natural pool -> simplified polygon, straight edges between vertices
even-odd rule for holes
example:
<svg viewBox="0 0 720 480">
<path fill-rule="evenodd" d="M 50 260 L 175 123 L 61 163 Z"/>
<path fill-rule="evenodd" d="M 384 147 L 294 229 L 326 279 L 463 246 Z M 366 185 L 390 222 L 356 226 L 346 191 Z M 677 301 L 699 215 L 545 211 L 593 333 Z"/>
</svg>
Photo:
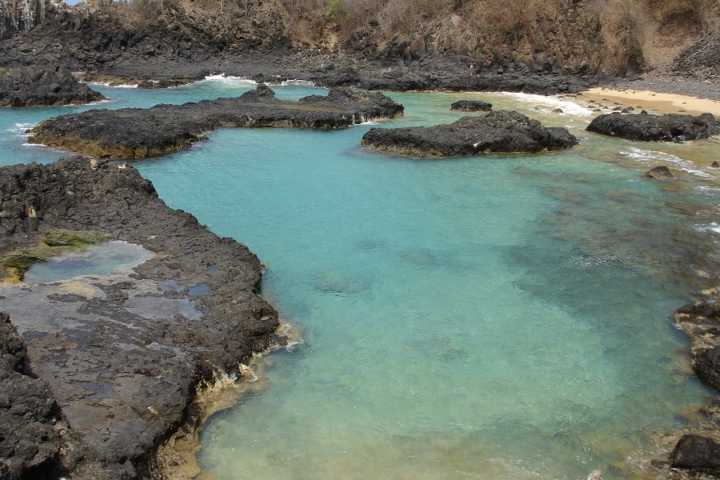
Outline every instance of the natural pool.
<svg viewBox="0 0 720 480">
<path fill-rule="evenodd" d="M 607 466 L 646 446 L 650 434 L 682 426 L 684 411 L 706 400 L 708 392 L 682 370 L 680 350 L 687 340 L 672 327 L 669 314 L 691 297 L 687 281 L 693 226 L 708 224 L 674 205 L 717 203 L 712 171 L 702 168 L 720 149 L 714 140 L 691 145 L 644 145 L 592 136 L 582 131 L 593 112 L 574 103 L 530 96 L 481 94 L 497 106 L 519 109 L 553 125 L 569 126 L 581 139 L 582 145 L 567 153 L 431 161 L 373 155 L 357 147 L 368 125 L 337 132 L 274 130 L 221 130 L 192 150 L 137 165 L 169 205 L 192 212 L 219 235 L 229 235 L 250 246 L 269 268 L 262 288 L 284 317 L 303 329 L 305 344 L 269 358 L 268 389 L 243 398 L 238 406 L 213 417 L 202 434 L 201 464 L 218 479 L 457 478 L 508 479 L 538 478 L 579 479 L 600 468 L 608 479 L 622 475 Z M 226 78 L 170 90 L 101 89 L 112 100 L 106 107 L 144 106 L 239 94 L 250 86 Z M 16 126 L 75 109 L 0 110 L 0 162 L 52 161 L 59 153 L 22 145 Z M 447 108 L 462 95 L 405 93 L 392 95 L 406 105 L 406 117 L 390 124 L 439 124 L 459 117 Z M 669 188 L 642 178 L 641 169 L 656 163 L 671 163 L 704 184 L 704 189 Z M 315 91 L 305 87 L 279 87 L 280 96 L 293 99 Z M 713 231 L 702 234 L 711 244 Z"/>
<path fill-rule="evenodd" d="M 128 271 L 153 257 L 152 253 L 138 245 L 122 241 L 108 241 L 101 244 L 89 247 L 78 252 L 73 252 L 52 258 L 45 262 L 37 263 L 31 267 L 24 276 L 25 284 L 49 283 L 70 280 L 81 277 L 105 276 L 121 271 Z"/>
</svg>

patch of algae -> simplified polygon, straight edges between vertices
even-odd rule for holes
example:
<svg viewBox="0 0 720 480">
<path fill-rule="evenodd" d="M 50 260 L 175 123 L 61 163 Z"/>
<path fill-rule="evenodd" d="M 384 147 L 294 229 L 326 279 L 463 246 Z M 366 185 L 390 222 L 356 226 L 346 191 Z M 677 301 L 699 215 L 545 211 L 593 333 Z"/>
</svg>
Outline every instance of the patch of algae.
<svg viewBox="0 0 720 480">
<path fill-rule="evenodd" d="M 33 246 L 14 250 L 4 255 L 0 255 L 0 282 L 4 283 L 15 284 L 22 282 L 27 271 L 36 263 L 48 261 L 50 258 L 74 251 L 81 251 L 91 246 L 101 243 L 109 238 L 106 234 L 95 231 L 76 231 L 61 229 L 54 229 L 44 233 L 37 244 Z"/>
</svg>

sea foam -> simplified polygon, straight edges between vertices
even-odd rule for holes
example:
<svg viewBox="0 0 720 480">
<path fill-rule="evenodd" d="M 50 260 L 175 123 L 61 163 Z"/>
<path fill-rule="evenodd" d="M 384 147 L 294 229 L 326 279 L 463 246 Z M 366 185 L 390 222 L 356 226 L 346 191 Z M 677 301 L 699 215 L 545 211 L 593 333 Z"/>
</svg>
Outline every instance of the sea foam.
<svg viewBox="0 0 720 480">
<path fill-rule="evenodd" d="M 541 105 L 554 108 L 559 108 L 563 110 L 563 113 L 576 116 L 592 116 L 593 114 L 592 110 L 577 103 L 572 101 L 563 99 L 557 96 L 548 96 L 518 92 L 500 92 L 501 95 L 509 97 L 515 100 Z"/>
<path fill-rule="evenodd" d="M 642 149 L 634 147 L 618 152 L 621 156 L 644 163 L 655 162 L 662 162 L 672 164 L 681 170 L 696 176 L 704 178 L 712 178 L 712 175 L 698 168 L 693 164 L 675 155 L 663 152 Z"/>
</svg>

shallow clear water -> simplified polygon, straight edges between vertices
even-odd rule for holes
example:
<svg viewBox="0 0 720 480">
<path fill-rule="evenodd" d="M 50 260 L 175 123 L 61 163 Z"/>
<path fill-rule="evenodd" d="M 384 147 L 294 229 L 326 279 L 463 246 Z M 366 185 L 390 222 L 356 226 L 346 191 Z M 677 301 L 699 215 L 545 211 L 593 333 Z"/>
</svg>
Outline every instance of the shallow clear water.
<svg viewBox="0 0 720 480">
<path fill-rule="evenodd" d="M 32 266 L 24 277 L 25 283 L 31 284 L 63 281 L 79 277 L 92 276 L 105 276 L 123 270 L 127 271 L 139 265 L 152 258 L 153 254 L 141 246 L 122 241 L 109 241 L 83 250 L 52 258 L 46 262 L 38 263 Z"/>
<path fill-rule="evenodd" d="M 678 193 L 641 178 L 637 168 L 670 160 L 655 152 L 704 159 L 719 149 L 712 141 L 690 147 L 643 145 L 591 136 L 581 131 L 593 112 L 532 97 L 483 95 L 499 106 L 517 108 L 554 125 L 569 125 L 584 143 L 568 153 L 432 161 L 371 155 L 357 147 L 368 125 L 337 132 L 274 130 L 220 130 L 192 150 L 137 165 L 171 206 L 192 212 L 214 231 L 248 244 L 269 267 L 262 289 L 286 318 L 303 329 L 305 343 L 291 352 L 270 356 L 269 388 L 210 420 L 202 436 L 201 464 L 219 479 L 455 478 L 585 478 L 593 469 L 604 468 L 645 445 L 649 433 L 679 427 L 683 410 L 705 401 L 707 392 L 683 372 L 674 351 L 687 342 L 672 326 L 668 314 L 689 299 L 690 289 L 676 277 L 687 253 L 676 232 L 698 220 L 666 205 L 675 202 L 715 202 L 718 192 Z M 161 91 L 103 89 L 114 101 L 108 107 L 139 106 L 235 94 L 248 87 L 208 81 L 197 86 Z M 447 109 L 462 94 L 394 94 L 407 108 L 407 116 L 388 125 L 432 124 L 459 118 Z M 0 137 L 0 152 L 18 161 L 51 160 L 59 154 L 21 145 L 15 132 Z M 0 111 L 0 127 L 35 122 L 59 110 Z M 277 89 L 286 98 L 296 98 L 312 90 L 299 87 Z"/>
</svg>

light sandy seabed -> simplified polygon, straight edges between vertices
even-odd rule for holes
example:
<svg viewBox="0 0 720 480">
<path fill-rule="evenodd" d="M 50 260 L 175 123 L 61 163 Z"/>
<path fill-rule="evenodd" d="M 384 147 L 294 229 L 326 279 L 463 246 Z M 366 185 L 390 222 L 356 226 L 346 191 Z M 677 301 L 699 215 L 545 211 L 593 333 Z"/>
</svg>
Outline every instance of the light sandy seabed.
<svg viewBox="0 0 720 480">
<path fill-rule="evenodd" d="M 639 107 L 661 113 L 711 113 L 715 115 L 720 115 L 720 102 L 707 99 L 675 94 L 660 93 L 649 91 L 627 90 L 616 90 L 604 88 L 592 88 L 582 93 L 579 98 L 587 101 L 592 100 L 599 102 L 613 102 L 637 108 Z"/>
</svg>

